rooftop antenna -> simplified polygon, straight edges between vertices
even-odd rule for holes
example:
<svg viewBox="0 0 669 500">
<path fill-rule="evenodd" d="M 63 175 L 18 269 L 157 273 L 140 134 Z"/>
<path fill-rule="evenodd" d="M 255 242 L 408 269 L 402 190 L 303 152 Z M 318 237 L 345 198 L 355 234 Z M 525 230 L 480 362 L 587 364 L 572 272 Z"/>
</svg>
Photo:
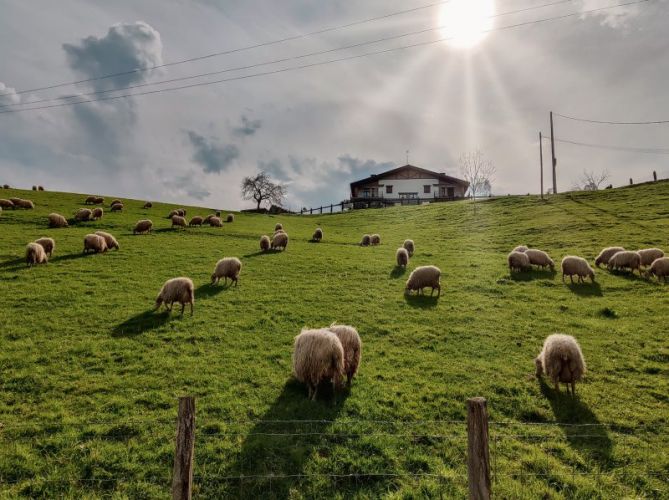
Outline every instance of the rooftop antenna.
<svg viewBox="0 0 669 500">
<path fill-rule="evenodd" d="M 407 148 L 406 153 L 406 164 L 409 165 L 409 151 Z"/>
</svg>

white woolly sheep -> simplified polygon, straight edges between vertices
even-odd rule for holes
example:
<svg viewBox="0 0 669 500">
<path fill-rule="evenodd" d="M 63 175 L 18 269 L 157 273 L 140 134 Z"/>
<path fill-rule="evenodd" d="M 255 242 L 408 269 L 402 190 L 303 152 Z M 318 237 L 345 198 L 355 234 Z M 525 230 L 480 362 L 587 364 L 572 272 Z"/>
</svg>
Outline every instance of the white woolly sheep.
<svg viewBox="0 0 669 500">
<path fill-rule="evenodd" d="M 83 253 L 87 253 L 91 251 L 95 253 L 103 253 L 107 251 L 106 240 L 102 237 L 96 234 L 87 234 L 84 239 L 84 246 Z"/>
<path fill-rule="evenodd" d="M 623 269 L 629 269 L 632 274 L 636 268 L 641 276 L 640 265 L 641 267 L 641 257 L 637 252 L 631 251 L 621 251 L 613 255 L 609 260 L 607 267 L 609 271 Z"/>
<path fill-rule="evenodd" d="M 565 275 L 569 276 L 572 284 L 573 282 L 573 275 L 577 275 L 579 282 L 583 283 L 585 277 L 589 277 L 594 284 L 595 278 L 595 273 L 588 263 L 585 259 L 577 256 L 567 256 L 562 259 L 561 265 L 562 273 L 562 281 L 565 282 Z"/>
<path fill-rule="evenodd" d="M 233 283 L 234 282 L 237 287 L 240 271 L 241 273 L 242 263 L 237 257 L 226 257 L 218 261 L 211 276 L 211 281 L 212 285 L 217 285 L 222 276 L 225 280 L 226 285 L 229 277 Z"/>
<path fill-rule="evenodd" d="M 119 250 L 120 248 L 118 241 L 116 240 L 114 236 L 109 233 L 102 231 L 96 231 L 95 234 L 104 238 L 106 245 L 108 250 L 114 249 Z"/>
<path fill-rule="evenodd" d="M 438 296 L 440 296 L 440 277 L 441 273 L 440 269 L 435 266 L 421 266 L 414 269 L 407 280 L 405 289 L 410 294 L 412 290 L 416 290 L 419 295 L 423 293 L 423 288 L 431 287 L 431 297 L 436 288 L 438 291 Z"/>
<path fill-rule="evenodd" d="M 171 217 L 172 226 L 170 227 L 174 227 L 177 226 L 185 228 L 187 225 L 185 218 L 183 216 L 175 215 Z"/>
<path fill-rule="evenodd" d="M 143 207 L 145 209 L 153 208 L 152 207 L 152 203 L 150 202 L 146 202 Z"/>
<path fill-rule="evenodd" d="M 664 257 L 664 253 L 661 249 L 655 248 L 649 248 L 647 249 L 642 249 L 637 251 L 640 257 L 640 265 L 645 267 L 650 265 L 656 260 L 660 258 Z"/>
<path fill-rule="evenodd" d="M 122 203 L 116 203 L 111 206 L 111 211 L 114 212 L 118 212 L 123 210 L 124 206 Z"/>
<path fill-rule="evenodd" d="M 369 246 L 371 242 L 371 237 L 369 234 L 365 234 L 362 238 L 360 244 L 362 246 Z"/>
<path fill-rule="evenodd" d="M 271 243 L 270 239 L 267 235 L 263 235 L 260 239 L 260 250 L 262 251 L 266 251 L 270 249 Z"/>
<path fill-rule="evenodd" d="M 280 223 L 276 223 L 274 228 L 275 232 L 279 230 L 282 230 L 283 228 L 282 224 Z"/>
<path fill-rule="evenodd" d="M 96 204 L 97 197 L 93 196 L 88 196 L 85 200 L 84 204 Z"/>
<path fill-rule="evenodd" d="M 318 387 L 321 382 L 328 381 L 332 383 L 333 391 L 341 385 L 345 370 L 343 346 L 338 337 L 327 328 L 309 330 L 304 328 L 299 335 L 295 337 L 292 360 L 294 377 L 299 381 L 307 385 L 309 399 L 316 400 Z"/>
<path fill-rule="evenodd" d="M 271 249 L 279 249 L 285 250 L 287 247 L 289 239 L 288 234 L 284 232 L 280 232 L 275 235 L 271 242 Z"/>
<path fill-rule="evenodd" d="M 116 205 L 117 204 L 121 204 L 122 206 L 122 201 L 118 199 L 113 200 L 110 204 L 110 206 Z"/>
<path fill-rule="evenodd" d="M 150 233 L 152 229 L 153 224 L 151 220 L 141 220 L 136 223 L 134 230 L 133 228 L 133 234 L 137 234 Z"/>
<path fill-rule="evenodd" d="M 397 249 L 396 254 L 396 258 L 397 266 L 401 267 L 405 267 L 408 265 L 409 259 L 409 254 L 406 248 L 402 247 L 401 247 Z"/>
<path fill-rule="evenodd" d="M 190 304 L 190 309 L 191 315 L 193 315 L 194 303 L 195 298 L 194 287 L 192 280 L 186 277 L 177 277 L 166 281 L 160 291 L 155 303 L 155 310 L 159 310 L 162 304 L 165 304 L 166 309 L 171 312 L 174 302 L 181 304 L 181 315 L 183 315 L 186 304 Z"/>
<path fill-rule="evenodd" d="M 41 237 L 33 242 L 42 246 L 46 254 L 47 254 L 50 259 L 55 249 L 55 243 L 54 239 L 47 237 Z"/>
<path fill-rule="evenodd" d="M 552 270 L 555 270 L 554 262 L 549 256 L 546 252 L 536 249 L 527 249 L 524 253 L 529 259 L 530 265 L 535 265 L 542 268 L 548 267 Z"/>
<path fill-rule="evenodd" d="M 234 221 L 234 214 L 230 214 L 232 213 L 228 214 L 227 214 L 226 218 L 226 222 L 229 223 L 235 222 Z"/>
<path fill-rule="evenodd" d="M 58 228 L 67 227 L 68 223 L 64 216 L 56 213 L 52 213 L 48 215 L 49 227 L 54 228 Z"/>
<path fill-rule="evenodd" d="M 99 207 L 96 208 L 92 210 L 92 219 L 94 220 L 99 219 L 103 217 L 103 209 Z"/>
<path fill-rule="evenodd" d="M 575 383 L 581 380 L 586 371 L 586 364 L 580 346 L 574 337 L 563 334 L 554 334 L 547 337 L 544 342 L 542 350 L 535 359 L 536 375 L 538 379 L 544 372 L 551 380 L 555 386 L 555 390 L 559 392 L 559 382 L 567 384 L 567 393 L 569 393 L 569 383 L 571 386 L 572 395 L 575 395 Z"/>
<path fill-rule="evenodd" d="M 412 257 L 415 251 L 415 246 L 414 241 L 410 239 L 406 239 L 403 244 L 403 248 L 407 250 L 409 257 Z"/>
<path fill-rule="evenodd" d="M 21 199 L 18 204 L 17 207 L 25 209 L 34 209 L 34 204 L 32 200 L 25 199 Z"/>
<path fill-rule="evenodd" d="M 176 209 L 174 209 L 170 211 L 167 217 L 169 219 L 176 215 L 180 215 Z"/>
<path fill-rule="evenodd" d="M 530 265 L 530 261 L 528 256 L 523 252 L 516 251 L 514 250 L 508 254 L 507 259 L 508 265 L 511 272 L 529 270 L 531 266 Z"/>
<path fill-rule="evenodd" d="M 202 226 L 203 222 L 203 217 L 199 216 L 196 216 L 192 217 L 189 223 L 189 226 Z"/>
<path fill-rule="evenodd" d="M 0 199 L 0 207 L 3 208 L 10 208 L 14 209 L 15 207 L 14 203 L 10 200 L 6 199 Z"/>
<path fill-rule="evenodd" d="M 610 258 L 617 253 L 621 251 L 625 251 L 624 247 L 609 247 L 602 249 L 598 256 L 597 256 L 595 260 L 595 264 L 598 268 L 602 264 L 608 264 Z"/>
<path fill-rule="evenodd" d="M 85 208 L 81 208 L 75 213 L 74 218 L 75 220 L 80 222 L 87 221 L 91 220 L 92 218 L 93 212 L 89 209 Z"/>
<path fill-rule="evenodd" d="M 27 245 L 26 250 L 26 264 L 30 267 L 34 265 L 46 263 L 48 262 L 47 256 L 45 251 L 43 247 L 38 243 L 32 242 Z"/>
<path fill-rule="evenodd" d="M 104 202 L 104 197 L 95 197 L 95 204 L 103 204 Z"/>
<path fill-rule="evenodd" d="M 209 219 L 209 223 L 211 227 L 223 227 L 223 225 L 222 220 L 218 217 L 214 216 Z"/>
<path fill-rule="evenodd" d="M 379 245 L 381 242 L 381 238 L 379 234 L 372 234 L 370 238 L 370 244 L 373 245 Z"/>
<path fill-rule="evenodd" d="M 351 385 L 352 378 L 356 375 L 360 364 L 362 352 L 362 343 L 357 330 L 353 327 L 349 325 L 338 325 L 333 322 L 328 329 L 335 334 L 340 341 L 344 352 L 344 371 L 347 377 L 347 385 Z"/>
<path fill-rule="evenodd" d="M 525 245 L 519 245 L 512 250 L 512 252 L 518 252 L 523 253 L 527 251 L 528 249 L 529 248 Z"/>
<path fill-rule="evenodd" d="M 20 205 L 23 200 L 20 198 L 10 198 L 9 200 L 11 201 L 15 209 L 16 208 L 20 208 Z"/>
<path fill-rule="evenodd" d="M 211 219 L 212 218 L 217 216 L 214 214 L 208 214 L 203 220 L 203 224 L 209 224 Z"/>
<path fill-rule="evenodd" d="M 669 257 L 663 257 L 655 260 L 651 265 L 646 274 L 648 278 L 652 275 L 657 277 L 658 281 L 662 280 L 662 281 L 666 282 L 669 275 Z"/>
<path fill-rule="evenodd" d="M 312 241 L 316 242 L 320 242 L 322 240 L 323 236 L 323 232 L 321 228 L 316 228 L 312 236 Z"/>
</svg>

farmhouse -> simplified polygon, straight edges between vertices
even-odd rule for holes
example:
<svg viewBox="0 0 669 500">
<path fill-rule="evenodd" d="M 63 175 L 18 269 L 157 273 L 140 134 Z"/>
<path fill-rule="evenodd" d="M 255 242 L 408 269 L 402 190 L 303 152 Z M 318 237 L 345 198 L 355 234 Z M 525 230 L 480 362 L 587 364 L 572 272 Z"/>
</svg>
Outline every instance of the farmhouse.
<svg viewBox="0 0 669 500">
<path fill-rule="evenodd" d="M 351 202 L 373 204 L 376 202 L 384 204 L 390 203 L 411 204 L 417 204 L 428 201 L 443 201 L 459 199 L 464 197 L 469 185 L 467 181 L 408 164 L 379 174 L 374 174 L 366 178 L 351 183 Z"/>
</svg>

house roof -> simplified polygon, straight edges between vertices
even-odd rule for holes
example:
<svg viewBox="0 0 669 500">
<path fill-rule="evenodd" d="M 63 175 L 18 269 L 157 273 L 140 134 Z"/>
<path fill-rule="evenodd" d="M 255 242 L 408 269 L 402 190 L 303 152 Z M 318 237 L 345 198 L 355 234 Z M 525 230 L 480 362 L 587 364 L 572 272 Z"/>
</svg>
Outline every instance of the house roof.
<svg viewBox="0 0 669 500">
<path fill-rule="evenodd" d="M 469 185 L 467 181 L 450 176 L 443 173 L 439 173 L 408 164 L 387 171 L 379 174 L 373 174 L 366 178 L 350 183 L 351 188 L 369 183 L 370 182 L 381 180 L 388 176 L 407 169 L 411 169 L 436 178 L 442 181 L 450 183 L 463 185 L 466 189 Z"/>
</svg>

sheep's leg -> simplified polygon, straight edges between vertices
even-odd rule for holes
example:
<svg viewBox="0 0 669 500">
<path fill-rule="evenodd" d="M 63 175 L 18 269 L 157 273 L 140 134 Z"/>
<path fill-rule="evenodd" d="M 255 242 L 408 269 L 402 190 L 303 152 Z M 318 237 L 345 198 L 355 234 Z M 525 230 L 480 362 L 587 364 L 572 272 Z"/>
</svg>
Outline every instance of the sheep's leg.
<svg viewBox="0 0 669 500">
<path fill-rule="evenodd" d="M 555 381 L 555 390 L 558 394 L 560 391 L 559 386 L 559 382 L 557 381 Z"/>
<path fill-rule="evenodd" d="M 238 278 L 234 278 L 235 287 L 237 287 L 238 283 Z"/>
<path fill-rule="evenodd" d="M 313 389 L 312 395 L 311 399 L 314 401 L 316 400 L 318 388 L 318 384 L 316 384 Z"/>
<path fill-rule="evenodd" d="M 351 384 L 352 378 L 352 373 L 347 373 L 347 384 L 350 388 Z"/>
<path fill-rule="evenodd" d="M 562 277 L 562 281 L 564 284 L 565 280 L 565 275 L 563 272 Z"/>
<path fill-rule="evenodd" d="M 573 275 L 569 275 L 571 283 L 573 284 L 574 283 L 573 279 Z"/>
<path fill-rule="evenodd" d="M 190 303 L 190 307 L 191 317 L 193 314 L 194 304 L 192 300 Z"/>
<path fill-rule="evenodd" d="M 575 382 L 573 381 L 571 382 L 572 396 L 575 396 Z"/>
<path fill-rule="evenodd" d="M 183 316 L 185 307 L 185 303 L 182 302 L 181 305 L 181 316 Z"/>
<path fill-rule="evenodd" d="M 440 297 L 441 288 L 440 285 L 437 286 L 438 294 L 437 296 Z"/>
</svg>

